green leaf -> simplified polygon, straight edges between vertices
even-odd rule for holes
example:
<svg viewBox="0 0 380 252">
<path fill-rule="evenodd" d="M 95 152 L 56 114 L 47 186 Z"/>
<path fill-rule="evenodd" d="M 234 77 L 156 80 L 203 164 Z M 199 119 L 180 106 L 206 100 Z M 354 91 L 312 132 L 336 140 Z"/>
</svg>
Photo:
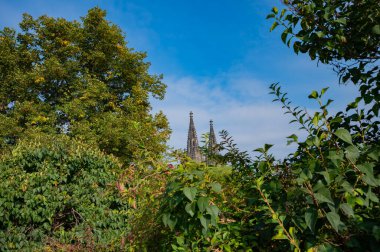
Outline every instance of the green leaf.
<svg viewBox="0 0 380 252">
<path fill-rule="evenodd" d="M 271 238 L 273 239 L 271 240 L 276 240 L 287 239 L 286 234 L 285 236 L 282 229 L 279 229 L 277 234 Z"/>
<path fill-rule="evenodd" d="M 288 32 L 286 31 L 284 31 L 281 36 L 281 38 L 284 44 L 285 42 L 286 44 L 287 35 L 288 37 Z"/>
<path fill-rule="evenodd" d="M 349 217 L 354 217 L 354 212 L 352 208 L 349 204 L 345 203 L 344 203 L 340 205 L 341 210 Z"/>
<path fill-rule="evenodd" d="M 312 120 L 313 125 L 316 127 L 318 127 L 319 119 L 320 121 L 319 113 L 317 112 L 315 112 L 315 114 Z M 313 137 L 318 139 L 318 137 L 316 136 Z"/>
<path fill-rule="evenodd" d="M 204 228 L 205 229 L 207 230 L 208 228 L 207 222 L 206 218 L 202 215 L 199 215 L 198 217 L 201 223 L 201 224 Z"/>
<path fill-rule="evenodd" d="M 221 192 L 222 189 L 221 184 L 217 183 L 218 182 L 213 182 L 212 184 L 211 182 L 211 187 L 213 191 L 215 191 L 217 193 Z"/>
<path fill-rule="evenodd" d="M 272 31 L 280 24 L 276 21 L 275 21 L 270 28 L 270 31 Z"/>
<path fill-rule="evenodd" d="M 316 223 L 318 214 L 317 213 L 316 209 L 312 208 L 310 208 L 306 210 L 305 215 L 305 221 L 310 230 L 314 233 Z"/>
<path fill-rule="evenodd" d="M 343 128 L 339 128 L 339 130 L 338 128 L 334 134 L 340 139 L 347 143 L 352 144 L 353 144 L 352 142 L 352 138 L 348 130 L 347 130 Z"/>
<path fill-rule="evenodd" d="M 274 14 L 278 14 L 278 8 L 277 7 L 273 7 L 272 10 L 272 11 Z"/>
<path fill-rule="evenodd" d="M 362 178 L 363 181 L 367 184 L 371 186 L 378 187 L 376 186 L 380 186 L 380 184 L 379 179 L 377 179 L 374 177 L 370 175 L 364 175 Z"/>
<path fill-rule="evenodd" d="M 379 200 L 375 193 L 372 192 L 371 188 L 370 186 L 366 195 L 368 199 L 376 203 L 379 203 Z"/>
<path fill-rule="evenodd" d="M 189 202 L 189 203 L 186 204 L 185 209 L 188 214 L 192 217 L 195 215 L 195 204 Z"/>
<path fill-rule="evenodd" d="M 364 173 L 365 174 L 374 176 L 373 175 L 373 169 L 375 165 L 372 163 L 365 163 L 363 164 L 358 164 L 357 167 L 360 171 Z"/>
<path fill-rule="evenodd" d="M 330 87 L 326 87 L 321 90 L 321 95 L 320 93 L 321 97 L 324 93 L 325 95 L 325 93 L 329 88 Z"/>
<path fill-rule="evenodd" d="M 380 35 L 380 25 L 378 24 L 372 27 L 372 32 L 376 34 L 376 35 Z"/>
<path fill-rule="evenodd" d="M 328 220 L 332 226 L 336 231 L 337 232 L 345 227 L 344 226 L 343 222 L 341 222 L 340 217 L 337 213 L 333 212 L 330 212 L 326 214 L 326 216 Z"/>
<path fill-rule="evenodd" d="M 345 152 L 346 158 L 352 162 L 353 163 L 355 163 L 358 158 L 359 158 L 360 154 L 359 150 L 356 146 L 352 145 L 351 145 L 346 148 L 345 147 Z"/>
<path fill-rule="evenodd" d="M 209 198 L 207 197 L 202 197 L 204 196 L 200 197 L 199 198 L 197 201 L 197 205 L 200 211 L 201 212 L 205 211 L 205 210 L 209 204 Z"/>
<path fill-rule="evenodd" d="M 191 187 L 185 187 L 183 190 L 184 195 L 191 201 L 194 201 L 195 197 L 196 197 L 197 189 L 193 187 L 189 188 Z"/>
<path fill-rule="evenodd" d="M 318 92 L 314 90 L 312 92 L 308 97 L 308 98 L 313 99 L 319 98 L 318 97 Z"/>
<path fill-rule="evenodd" d="M 320 188 L 317 193 L 314 193 L 315 198 L 321 203 L 326 202 L 324 203 L 329 203 L 333 204 L 333 200 L 332 200 L 330 192 L 327 188 L 323 186 L 323 187 Z"/>
<path fill-rule="evenodd" d="M 218 207 L 214 205 L 210 205 L 206 207 L 206 209 L 207 213 L 211 215 L 211 216 L 215 218 L 217 215 L 218 217 L 219 211 L 220 211 Z"/>
<path fill-rule="evenodd" d="M 345 18 L 339 18 L 334 21 L 337 23 L 346 24 L 346 22 L 347 22 Z"/>
<path fill-rule="evenodd" d="M 264 149 L 266 153 L 273 145 L 271 144 L 264 144 Z"/>
</svg>

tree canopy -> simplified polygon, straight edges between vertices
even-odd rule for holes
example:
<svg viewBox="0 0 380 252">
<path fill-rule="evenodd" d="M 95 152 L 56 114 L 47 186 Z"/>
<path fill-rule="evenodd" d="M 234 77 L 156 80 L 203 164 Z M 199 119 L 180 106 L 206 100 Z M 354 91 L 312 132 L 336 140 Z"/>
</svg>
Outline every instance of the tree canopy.
<svg viewBox="0 0 380 252">
<path fill-rule="evenodd" d="M 158 154 L 165 150 L 165 143 L 170 133 L 166 117 L 161 112 L 151 116 L 150 96 L 163 100 L 166 86 L 162 81 L 162 76 L 149 74 L 149 63 L 145 61 L 146 54 L 127 47 L 124 35 L 119 27 L 105 20 L 106 12 L 98 8 L 93 8 L 79 21 L 69 21 L 62 18 L 43 16 L 36 19 L 25 13 L 18 32 L 9 28 L 4 28 L 0 34 L 0 148 L 5 148 L 16 143 L 21 138 L 40 132 L 51 134 L 65 134 L 99 146 L 101 150 L 126 160 L 130 160 L 146 152 Z"/>
<path fill-rule="evenodd" d="M 360 85 L 361 96 L 357 98 L 364 100 L 365 104 L 376 103 L 372 108 L 373 113 L 378 116 L 380 105 L 379 87 L 380 75 L 379 61 L 380 57 L 380 2 L 376 0 L 342 0 L 332 1 L 310 0 L 284 0 L 286 8 L 280 11 L 275 6 L 267 18 L 276 18 L 270 30 L 275 29 L 279 24 L 284 28 L 281 38 L 289 47 L 292 43 L 293 48 L 296 53 L 308 53 L 312 60 L 317 60 L 326 64 L 332 64 L 339 75 L 341 82 L 346 83 L 351 82 Z"/>
</svg>

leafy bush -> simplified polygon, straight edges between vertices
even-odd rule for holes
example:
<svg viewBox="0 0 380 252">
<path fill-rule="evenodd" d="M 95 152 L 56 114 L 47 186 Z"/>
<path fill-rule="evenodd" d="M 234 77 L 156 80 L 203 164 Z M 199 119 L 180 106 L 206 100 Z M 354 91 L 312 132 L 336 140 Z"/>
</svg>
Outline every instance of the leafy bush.
<svg viewBox="0 0 380 252">
<path fill-rule="evenodd" d="M 39 249 L 45 246 L 57 249 L 82 248 L 82 249 L 109 248 L 119 249 L 127 227 L 127 216 L 128 204 L 119 197 L 115 182 L 121 169 L 116 159 L 105 155 L 98 150 L 90 147 L 80 142 L 70 140 L 66 137 L 53 138 L 49 137 L 40 137 L 31 141 L 25 141 L 18 144 L 11 154 L 3 156 L 0 165 L 0 226 L 0 246 L 5 250 L 22 250 L 34 248 Z"/>
</svg>

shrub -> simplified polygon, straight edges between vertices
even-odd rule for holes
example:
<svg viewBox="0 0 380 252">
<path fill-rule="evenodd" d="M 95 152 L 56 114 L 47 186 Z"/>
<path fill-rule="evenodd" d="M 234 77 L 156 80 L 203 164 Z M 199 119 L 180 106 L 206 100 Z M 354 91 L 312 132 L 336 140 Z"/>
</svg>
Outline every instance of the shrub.
<svg viewBox="0 0 380 252">
<path fill-rule="evenodd" d="M 63 136 L 54 138 L 48 137 L 40 137 L 33 140 L 20 142 L 11 154 L 3 156 L 0 165 L 0 226 L 0 247 L 6 250 L 21 250 L 35 248 L 41 249 L 44 245 L 52 248 L 61 249 L 75 248 L 88 249 L 103 248 L 118 249 L 123 239 L 127 226 L 127 216 L 128 204 L 119 197 L 115 182 L 121 169 L 116 159 L 103 153 L 80 142 L 71 140 Z"/>
</svg>

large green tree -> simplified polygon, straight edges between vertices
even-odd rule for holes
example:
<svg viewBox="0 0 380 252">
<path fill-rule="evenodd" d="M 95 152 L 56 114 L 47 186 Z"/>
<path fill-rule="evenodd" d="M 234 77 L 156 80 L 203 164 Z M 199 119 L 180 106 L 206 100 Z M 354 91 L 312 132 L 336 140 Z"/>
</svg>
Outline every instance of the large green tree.
<svg viewBox="0 0 380 252">
<path fill-rule="evenodd" d="M 43 132 L 50 134 L 66 134 L 70 136 L 98 146 L 104 151 L 127 161 L 140 157 L 148 152 L 154 155 L 162 153 L 165 149 L 165 143 L 170 133 L 166 117 L 161 112 L 152 116 L 149 100 L 151 96 L 163 100 L 166 85 L 162 83 L 162 76 L 153 75 L 148 72 L 150 64 L 145 61 L 146 54 L 127 47 L 124 35 L 118 26 L 112 24 L 105 19 L 106 12 L 98 8 L 93 8 L 79 21 L 69 21 L 62 18 L 54 18 L 43 16 L 36 19 L 25 13 L 18 32 L 6 27 L 0 33 L 0 147 L 3 151 L 9 146 L 13 146 L 20 139 Z"/>
</svg>

